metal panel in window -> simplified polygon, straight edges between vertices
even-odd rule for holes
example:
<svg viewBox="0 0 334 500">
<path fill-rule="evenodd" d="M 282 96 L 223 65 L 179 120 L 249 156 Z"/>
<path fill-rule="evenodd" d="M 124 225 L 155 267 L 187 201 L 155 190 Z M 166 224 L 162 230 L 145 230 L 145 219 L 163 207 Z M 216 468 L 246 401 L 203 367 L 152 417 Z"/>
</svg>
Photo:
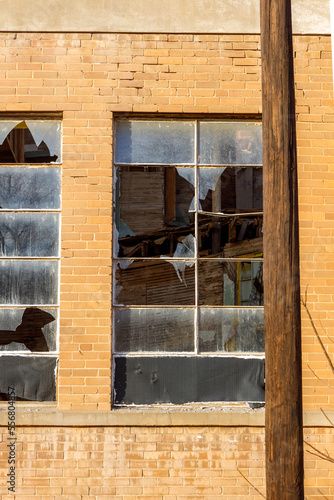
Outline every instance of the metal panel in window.
<svg viewBox="0 0 334 500">
<path fill-rule="evenodd" d="M 55 351 L 57 348 L 57 337 L 58 311 L 55 309 L 43 309 L 35 307 L 30 307 L 23 309 L 0 309 L 0 351 L 21 351 L 40 352 Z"/>
<path fill-rule="evenodd" d="M 194 163 L 194 122 L 180 121 L 146 121 L 118 121 L 116 125 L 116 162 L 128 164 L 135 163 L 173 164 Z"/>
<path fill-rule="evenodd" d="M 30 257 L 34 256 L 45 257 L 52 257 L 58 256 L 59 248 L 59 214 L 46 213 L 14 213 L 0 212 L 0 257 L 6 256 L 15 257 L 19 256 Z"/>
<path fill-rule="evenodd" d="M 201 352 L 264 352 L 264 310 L 261 308 L 235 308 L 231 309 L 225 308 L 201 308 L 199 312 L 199 334 L 200 348 Z"/>
<path fill-rule="evenodd" d="M 117 404 L 144 404 L 167 403 L 180 404 L 196 402 L 233 401 L 256 402 L 264 402 L 264 359 L 247 359 L 232 357 L 179 357 L 123 357 L 115 359 L 115 387 Z"/>
<path fill-rule="evenodd" d="M 254 122 L 238 122 L 199 122 L 199 164 L 206 165 L 233 165 L 262 164 L 262 124 Z"/>
<path fill-rule="evenodd" d="M 0 208 L 5 209 L 60 209 L 61 180 L 61 172 L 59 168 L 55 167 L 34 168 L 28 167 L 0 167 Z"/>
<path fill-rule="evenodd" d="M 164 352 L 190 351 L 194 350 L 194 309 L 188 309 L 174 308 L 152 309 L 114 309 L 115 321 L 115 352 L 132 352 L 155 351 Z"/>
<path fill-rule="evenodd" d="M 37 356 L 20 356 L 2 355 L 0 358 L 0 400 L 8 400 L 8 388 L 11 387 L 15 389 L 15 396 L 17 400 L 36 401 L 55 401 L 56 397 L 56 374 L 57 360 L 55 357 Z"/>
<path fill-rule="evenodd" d="M 22 261 L 4 260 L 0 262 L 0 302 L 3 304 L 30 304 L 34 305 L 45 304 L 56 304 L 58 301 L 58 262 L 54 261 Z"/>
</svg>

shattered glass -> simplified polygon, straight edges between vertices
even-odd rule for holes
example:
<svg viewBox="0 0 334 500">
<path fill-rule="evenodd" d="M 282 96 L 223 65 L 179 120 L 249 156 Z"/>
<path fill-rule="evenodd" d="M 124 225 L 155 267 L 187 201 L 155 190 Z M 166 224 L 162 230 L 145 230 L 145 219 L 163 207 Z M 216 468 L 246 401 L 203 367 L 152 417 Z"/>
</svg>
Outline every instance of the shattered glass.
<svg viewBox="0 0 334 500">
<path fill-rule="evenodd" d="M 234 167 L 218 168 L 199 168 L 199 197 L 201 201 L 202 210 L 208 212 L 221 213 L 238 213 L 246 211 L 262 211 L 263 207 L 262 182 L 262 168 L 248 167 Z"/>
<path fill-rule="evenodd" d="M 158 257 L 162 255 L 169 256 L 173 255 L 179 243 L 183 241 L 185 237 L 194 232 L 194 214 L 189 212 L 189 208 L 194 195 L 194 187 L 188 179 L 194 179 L 194 169 L 182 169 L 180 176 L 179 169 L 172 167 L 119 167 L 115 193 L 115 207 L 116 229 L 118 233 L 118 241 L 114 245 L 115 257 Z"/>
<path fill-rule="evenodd" d="M 198 295 L 199 305 L 224 306 L 236 306 L 263 305 L 263 291 L 262 262 L 257 261 L 253 262 L 223 261 L 214 259 L 209 261 L 203 260 L 199 260 L 198 267 L 198 286 L 199 290 Z"/>
<path fill-rule="evenodd" d="M 10 121 L 0 121 L 0 163 L 50 163 L 54 162 L 61 163 L 61 122 L 58 120 L 15 120 Z"/>
<path fill-rule="evenodd" d="M 200 308 L 199 315 L 199 340 L 201 352 L 264 352 L 264 312 L 263 308 L 213 308 Z"/>
<path fill-rule="evenodd" d="M 178 266 L 181 266 L 185 263 L 181 261 L 154 261 L 138 260 L 129 262 L 118 261 L 115 266 L 115 279 L 116 287 L 114 301 L 115 305 L 194 305 L 195 301 L 195 278 L 194 267 L 184 266 L 183 270 L 179 271 Z M 195 263 L 191 262 L 191 266 Z"/>
<path fill-rule="evenodd" d="M 201 257 L 223 258 L 246 257 L 262 257 L 263 249 L 263 235 L 262 231 L 263 223 L 263 216 L 252 216 L 245 214 L 238 216 L 228 217 L 212 216 L 204 214 L 198 214 L 198 252 Z"/>
<path fill-rule="evenodd" d="M 58 311 L 55 309 L 42 309 L 34 307 L 23 309 L 10 309 L 0 308 L 0 351 L 24 351 L 37 352 L 56 351 L 57 347 L 57 339 Z"/>
<path fill-rule="evenodd" d="M 194 309 L 175 308 L 119 309 L 114 309 L 115 321 L 115 352 L 140 352 L 159 351 L 169 352 L 194 351 Z"/>
</svg>

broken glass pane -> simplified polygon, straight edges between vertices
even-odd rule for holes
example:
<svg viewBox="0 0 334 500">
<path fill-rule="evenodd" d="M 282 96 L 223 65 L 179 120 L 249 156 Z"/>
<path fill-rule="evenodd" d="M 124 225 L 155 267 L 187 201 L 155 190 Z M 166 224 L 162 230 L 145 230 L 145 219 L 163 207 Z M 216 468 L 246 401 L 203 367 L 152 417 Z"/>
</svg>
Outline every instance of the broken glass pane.
<svg viewBox="0 0 334 500">
<path fill-rule="evenodd" d="M 59 214 L 25 213 L 14 213 L 0 212 L 0 256 L 34 256 L 49 257 L 58 255 L 59 237 Z"/>
<path fill-rule="evenodd" d="M 135 352 L 152 351 L 167 352 L 194 351 L 194 309 L 188 309 L 174 308 L 152 309 L 114 309 L 115 319 L 115 352 Z"/>
<path fill-rule="evenodd" d="M 262 168 L 246 167 L 234 167 L 218 168 L 199 168 L 199 197 L 202 211 L 218 213 L 238 213 L 246 211 L 261 211 L 263 207 L 262 182 Z"/>
<path fill-rule="evenodd" d="M 194 122 L 182 121 L 123 121 L 119 120 L 116 124 L 116 162 L 128 164 L 135 163 L 144 164 L 148 163 L 161 164 L 171 164 L 194 163 Z"/>
<path fill-rule="evenodd" d="M 239 216 L 227 217 L 211 217 L 210 215 L 198 214 L 198 249 L 200 257 L 219 257 L 223 258 L 244 257 L 253 258 L 262 257 L 263 247 L 263 237 L 262 228 L 263 220 L 262 216 L 249 216 L 244 214 Z"/>
<path fill-rule="evenodd" d="M 4 401 L 8 400 L 8 388 L 12 386 L 15 390 L 15 400 L 38 401 L 56 401 L 56 378 L 57 358 L 48 356 L 0 355 L 0 400 Z"/>
<path fill-rule="evenodd" d="M 55 162 L 60 163 L 61 159 L 61 122 L 52 120 L 28 120 L 24 121 L 4 121 L 0 122 L 0 163 L 48 163 Z"/>
<path fill-rule="evenodd" d="M 118 177 L 116 185 L 115 202 L 116 229 L 118 233 L 118 242 L 114 246 L 116 256 L 123 257 L 158 257 L 162 255 L 173 256 L 178 244 L 183 241 L 185 237 L 194 232 L 194 214 L 189 212 L 189 208 L 194 195 L 194 185 L 188 181 L 193 179 L 194 174 L 193 169 L 182 168 L 181 175 L 175 167 L 119 167 L 117 173 Z M 183 171 L 189 169 L 189 174 Z"/>
<path fill-rule="evenodd" d="M 35 307 L 29 307 L 25 309 L 0 309 L 0 351 L 25 351 L 38 352 L 55 351 L 57 348 L 57 327 L 58 321 L 57 319 L 58 313 L 56 309 L 42 309 Z"/>
<path fill-rule="evenodd" d="M 265 395 L 264 388 L 264 359 L 252 358 L 225 357 L 162 356 L 160 357 L 119 357 L 115 359 L 115 382 L 116 404 L 156 404 L 163 403 L 182 404 L 196 402 L 233 401 L 256 402 L 264 402 Z"/>
<path fill-rule="evenodd" d="M 225 308 L 201 308 L 199 312 L 199 334 L 200 348 L 201 352 L 264 352 L 264 312 L 263 308 L 235 308 L 231 309 Z"/>
<path fill-rule="evenodd" d="M 38 168 L 22 167 L 0 167 L 0 209 L 60 209 L 61 179 L 61 172 L 59 168 L 51 167 Z"/>
<path fill-rule="evenodd" d="M 58 262 L 54 261 L 31 261 L 9 260 L 2 260 L 0 263 L 0 303 L 5 304 L 30 304 L 34 305 L 43 304 L 56 304 L 58 301 Z"/>
<path fill-rule="evenodd" d="M 258 122 L 238 122 L 199 122 L 199 164 L 206 165 L 233 165 L 262 164 L 262 124 Z"/>
<path fill-rule="evenodd" d="M 116 285 L 114 303 L 120 305 L 194 305 L 195 301 L 195 276 L 194 267 L 187 266 L 185 265 L 184 261 L 164 262 L 160 261 L 149 261 L 142 260 L 138 261 L 126 262 L 122 261 L 116 263 L 115 271 Z M 123 264 L 128 264 L 125 269 Z M 175 269 L 173 264 L 179 267 Z M 194 266 L 194 262 L 189 263 Z M 181 268 L 184 263 L 184 269 Z"/>
<path fill-rule="evenodd" d="M 52 157 L 52 161 L 60 162 L 61 158 L 61 121 L 33 120 L 27 120 L 26 124 L 34 140 L 34 141 L 38 148 L 44 142 L 49 151 L 49 156 Z M 39 155 L 34 147 L 27 148 L 28 144 L 25 144 L 25 159 L 36 157 L 38 162 Z M 40 159 L 43 155 L 43 154 L 40 155 Z"/>
<path fill-rule="evenodd" d="M 210 261 L 200 260 L 198 265 L 199 272 L 198 281 L 199 293 L 198 291 L 199 305 L 243 306 L 252 305 L 263 305 L 263 283 L 262 262 L 244 262 L 222 261 L 214 259 Z"/>
</svg>

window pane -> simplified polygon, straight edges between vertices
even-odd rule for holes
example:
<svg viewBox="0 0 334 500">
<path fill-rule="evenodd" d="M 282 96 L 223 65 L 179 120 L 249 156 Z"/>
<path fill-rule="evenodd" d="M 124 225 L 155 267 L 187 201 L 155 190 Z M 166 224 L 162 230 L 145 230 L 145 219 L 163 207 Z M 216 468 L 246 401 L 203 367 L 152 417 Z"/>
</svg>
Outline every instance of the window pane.
<svg viewBox="0 0 334 500">
<path fill-rule="evenodd" d="M 238 257 L 244 257 L 249 258 L 262 257 L 263 247 L 263 237 L 262 228 L 263 220 L 262 216 L 218 217 L 212 217 L 208 215 L 199 214 L 198 219 L 199 236 L 198 243 L 198 247 L 199 255 L 203 257 L 231 258 Z"/>
<path fill-rule="evenodd" d="M 194 309 L 163 308 L 163 309 L 115 309 L 115 352 L 131 352 L 154 351 L 164 352 L 179 351 L 194 351 Z"/>
<path fill-rule="evenodd" d="M 34 307 L 23 309 L 0 309 L 0 351 L 17 351 L 21 350 L 35 352 L 55 351 L 57 348 L 57 309 L 42 309 Z"/>
<path fill-rule="evenodd" d="M 195 301 L 195 269 L 194 262 L 176 260 L 167 262 L 155 261 L 142 261 L 120 261 L 116 263 L 115 274 L 116 285 L 114 303 L 121 305 L 194 305 Z"/>
<path fill-rule="evenodd" d="M 262 164 L 262 123 L 230 122 L 200 122 L 199 127 L 199 164 L 206 165 L 214 164 L 221 165 L 231 165 Z"/>
<path fill-rule="evenodd" d="M 250 305 L 263 305 L 263 270 L 262 262 L 229 262 L 216 260 L 210 261 L 200 261 L 198 266 L 199 272 L 199 279 L 198 283 L 199 289 L 199 305 L 215 305 L 234 306 L 241 305 L 245 306 Z"/>
<path fill-rule="evenodd" d="M 224 212 L 233 213 L 245 211 L 261 211 L 263 207 L 263 193 L 262 168 L 242 167 L 230 167 L 222 168 L 219 167 L 215 168 L 199 168 L 199 197 L 200 203 L 199 210 L 211 212 Z"/>
<path fill-rule="evenodd" d="M 118 232 L 118 241 L 115 247 L 115 256 L 126 257 L 157 257 L 161 255 L 173 256 L 178 244 L 186 237 L 194 233 L 194 212 L 188 212 L 194 198 L 194 168 L 154 167 L 119 167 L 115 194 L 116 222 L 116 228 Z"/>
<path fill-rule="evenodd" d="M 8 400 L 8 388 L 11 387 L 15 388 L 15 396 L 17 400 L 34 401 L 56 401 L 56 374 L 57 360 L 55 357 L 37 356 L 14 356 L 2 355 L 0 358 L 0 401 Z"/>
<path fill-rule="evenodd" d="M 261 308 L 247 309 L 205 308 L 201 308 L 199 315 L 199 328 L 200 348 L 201 352 L 264 352 L 264 310 Z"/>
<path fill-rule="evenodd" d="M 4 260 L 0 262 L 0 302 L 3 304 L 30 304 L 34 305 L 43 304 L 56 304 L 58 301 L 58 262 L 52 261 L 20 261 Z"/>
<path fill-rule="evenodd" d="M 264 359 L 245 359 L 234 357 L 190 357 L 178 356 L 176 357 L 133 357 L 129 358 L 121 357 L 115 359 L 115 388 L 117 404 L 145 404 L 166 403 L 181 404 L 195 402 L 233 401 L 256 402 L 264 402 Z"/>
<path fill-rule="evenodd" d="M 59 214 L 25 213 L 0 213 L 0 256 L 32 256 L 49 257 L 58 255 L 59 247 Z"/>
<path fill-rule="evenodd" d="M 61 159 L 61 122 L 53 120 L 18 120 L 16 121 L 0 121 L 0 163 L 48 163 L 55 162 L 60 163 Z"/>
<path fill-rule="evenodd" d="M 170 121 L 118 121 L 116 124 L 116 162 L 129 164 L 134 163 L 176 164 L 185 163 L 194 163 L 194 122 Z"/>
<path fill-rule="evenodd" d="M 60 209 L 60 198 L 61 172 L 59 168 L 52 167 L 44 168 L 14 167 L 0 167 L 0 208 L 5 209 Z"/>
</svg>

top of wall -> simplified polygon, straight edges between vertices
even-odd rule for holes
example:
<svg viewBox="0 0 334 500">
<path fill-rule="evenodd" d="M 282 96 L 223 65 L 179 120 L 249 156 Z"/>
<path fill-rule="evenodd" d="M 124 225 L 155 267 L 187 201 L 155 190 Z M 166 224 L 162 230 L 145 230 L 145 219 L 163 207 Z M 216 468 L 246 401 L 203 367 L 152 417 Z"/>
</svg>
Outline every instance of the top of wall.
<svg viewBox="0 0 334 500">
<path fill-rule="evenodd" d="M 59 32 L 168 33 L 260 33 L 260 0 L 71 0 L 66 2 L 59 0 L 0 0 L 2 15 L 0 19 L 0 32 Z M 330 34 L 329 0 L 292 0 L 293 33 L 298 34 Z"/>
</svg>

